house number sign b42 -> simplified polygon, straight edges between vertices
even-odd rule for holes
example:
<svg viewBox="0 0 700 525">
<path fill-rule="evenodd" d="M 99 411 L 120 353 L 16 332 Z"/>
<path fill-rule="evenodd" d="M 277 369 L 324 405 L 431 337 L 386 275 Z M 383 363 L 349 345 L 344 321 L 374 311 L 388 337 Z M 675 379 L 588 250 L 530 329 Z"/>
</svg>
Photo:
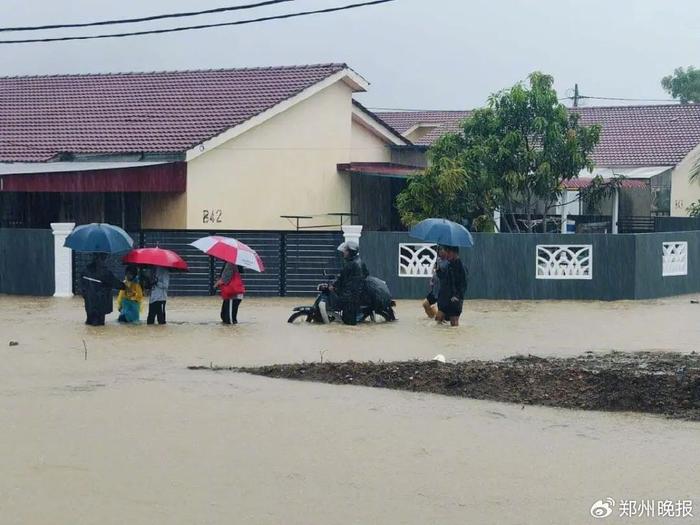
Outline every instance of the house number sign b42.
<svg viewBox="0 0 700 525">
<path fill-rule="evenodd" d="M 213 209 L 209 210 L 205 209 L 202 212 L 202 224 L 207 224 L 222 223 L 222 209 Z"/>
</svg>

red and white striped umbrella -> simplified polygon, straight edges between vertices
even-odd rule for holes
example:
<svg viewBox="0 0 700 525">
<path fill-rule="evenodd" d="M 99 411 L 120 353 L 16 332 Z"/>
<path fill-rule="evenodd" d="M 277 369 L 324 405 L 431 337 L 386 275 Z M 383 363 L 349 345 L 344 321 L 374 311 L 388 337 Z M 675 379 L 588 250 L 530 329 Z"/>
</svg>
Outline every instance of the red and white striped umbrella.
<svg viewBox="0 0 700 525">
<path fill-rule="evenodd" d="M 218 236 L 209 236 L 196 240 L 190 244 L 206 254 L 237 265 L 260 272 L 264 272 L 264 263 L 258 254 L 248 246 L 236 239 Z"/>
</svg>

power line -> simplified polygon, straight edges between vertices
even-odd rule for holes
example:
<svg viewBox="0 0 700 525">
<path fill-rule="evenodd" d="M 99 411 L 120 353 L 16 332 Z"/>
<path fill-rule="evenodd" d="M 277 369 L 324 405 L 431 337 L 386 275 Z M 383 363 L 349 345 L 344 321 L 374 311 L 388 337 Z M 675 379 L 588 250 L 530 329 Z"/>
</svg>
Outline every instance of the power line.
<svg viewBox="0 0 700 525">
<path fill-rule="evenodd" d="M 634 98 L 612 97 L 608 97 L 586 96 L 581 96 L 578 98 L 585 99 L 605 100 L 614 101 L 651 102 L 677 102 L 677 100 L 671 99 L 664 99 L 642 98 Z"/>
<path fill-rule="evenodd" d="M 579 95 L 578 84 L 575 84 L 573 96 L 568 96 L 560 98 L 559 101 L 568 100 L 574 100 L 574 107 L 578 107 L 578 101 L 585 99 L 600 100 L 617 101 L 640 102 L 677 102 L 676 100 L 672 99 L 637 98 L 615 97 L 605 97 L 595 96 Z"/>
<path fill-rule="evenodd" d="M 275 20 L 287 19 L 318 14 L 323 14 L 388 3 L 397 0 L 375 0 L 373 1 L 352 4 L 331 8 L 278 15 L 238 21 L 171 28 L 133 32 L 112 34 L 78 36 L 47 38 L 40 38 L 17 40 L 0 40 L 0 44 L 13 44 L 36 43 L 79 40 L 84 40 L 127 37 L 154 34 L 160 34 L 192 30 L 198 30 L 219 27 L 243 25 Z"/>
<path fill-rule="evenodd" d="M 186 17 L 240 10 L 250 9 L 294 1 L 297 0 L 265 0 L 257 3 L 226 7 L 216 8 L 198 11 L 156 15 L 137 18 L 108 20 L 82 23 L 59 24 L 38 26 L 0 27 L 0 32 L 7 32 L 28 31 L 67 28 L 75 28 L 135 23 L 174 18 Z"/>
</svg>

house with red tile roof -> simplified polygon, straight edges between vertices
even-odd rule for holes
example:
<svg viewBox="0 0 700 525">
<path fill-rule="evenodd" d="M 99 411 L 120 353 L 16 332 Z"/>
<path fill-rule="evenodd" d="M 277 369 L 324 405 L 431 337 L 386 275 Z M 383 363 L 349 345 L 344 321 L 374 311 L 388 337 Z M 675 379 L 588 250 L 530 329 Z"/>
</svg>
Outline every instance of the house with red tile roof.
<svg viewBox="0 0 700 525">
<path fill-rule="evenodd" d="M 441 134 L 458 131 L 467 111 L 371 112 L 353 98 L 356 93 L 368 90 L 368 82 L 344 63 L 299 66 L 189 71 L 16 77 L 0 78 L 0 226 L 47 227 L 49 222 L 110 222 L 134 228 L 283 230 L 297 226 L 285 216 L 303 216 L 302 226 L 320 227 L 330 222 L 329 214 L 354 214 L 353 221 L 370 229 L 402 229 L 394 200 L 406 184 L 406 178 L 426 165 L 426 150 Z M 620 215 L 685 214 L 688 204 L 700 199 L 700 184 L 688 182 L 700 148 L 700 105 L 669 105 L 577 108 L 584 124 L 600 123 L 604 131 L 593 156 L 597 166 L 594 174 L 584 173 L 566 190 L 576 194 L 595 175 L 629 177 L 620 196 Z"/>
<path fill-rule="evenodd" d="M 690 173 L 700 157 L 700 105 L 669 105 L 590 107 L 570 108 L 581 115 L 581 123 L 585 125 L 599 124 L 602 128 L 601 139 L 593 154 L 596 167 L 593 173 L 582 172 L 578 180 L 571 181 L 569 190 L 575 191 L 588 184 L 594 175 L 609 177 L 618 174 L 627 177 L 625 185 L 630 191 L 648 187 L 649 201 L 648 212 L 661 215 L 685 216 L 687 205 L 700 200 L 700 183 L 690 183 Z M 411 141 L 412 145 L 400 148 L 401 154 L 396 154 L 394 160 L 406 157 L 408 150 L 417 153 L 426 149 L 443 134 L 459 131 L 461 122 L 470 115 L 468 111 L 392 111 L 377 113 L 378 117 Z M 629 203 L 630 215 L 645 213 L 637 198 Z M 414 156 L 413 163 L 425 163 Z"/>
<path fill-rule="evenodd" d="M 284 229 L 293 227 L 284 215 L 305 215 L 304 226 L 328 224 L 328 213 L 351 213 L 351 176 L 338 171 L 337 166 L 354 162 L 390 162 L 390 146 L 409 145 L 410 141 L 352 99 L 355 93 L 367 90 L 368 82 L 344 63 L 283 67 L 138 73 L 42 76 L 0 78 L 0 225 L 47 227 L 49 222 L 110 222 L 132 228 L 235 229 L 258 230 Z"/>
</svg>

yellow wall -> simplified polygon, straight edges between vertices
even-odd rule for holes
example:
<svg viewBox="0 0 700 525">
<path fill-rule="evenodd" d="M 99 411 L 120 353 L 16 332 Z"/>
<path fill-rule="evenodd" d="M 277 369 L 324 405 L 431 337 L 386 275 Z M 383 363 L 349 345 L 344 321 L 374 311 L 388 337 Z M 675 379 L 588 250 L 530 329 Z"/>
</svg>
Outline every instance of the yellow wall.
<svg viewBox="0 0 700 525">
<path fill-rule="evenodd" d="M 700 200 L 700 182 L 696 181 L 691 183 L 689 179 L 696 162 L 700 159 L 700 145 L 690 152 L 682 162 L 677 165 L 672 174 L 671 191 L 671 216 L 688 216 L 687 207 L 691 204 Z"/>
<path fill-rule="evenodd" d="M 391 162 L 391 151 L 387 146 L 386 142 L 370 131 L 364 126 L 358 122 L 352 121 L 351 148 L 351 161 L 356 162 Z"/>
<path fill-rule="evenodd" d="M 183 193 L 144 193 L 142 196 L 142 216 L 141 220 L 143 228 L 160 229 L 185 229 L 187 226 L 187 195 Z"/>
<path fill-rule="evenodd" d="M 345 83 L 338 82 L 254 128 L 203 154 L 188 163 L 187 228 L 248 229 L 290 229 L 291 225 L 279 215 L 319 215 L 331 212 L 350 212 L 350 182 L 348 177 L 337 173 L 336 164 L 350 162 L 352 91 Z M 328 224 L 330 217 L 319 217 L 303 224 Z"/>
</svg>

